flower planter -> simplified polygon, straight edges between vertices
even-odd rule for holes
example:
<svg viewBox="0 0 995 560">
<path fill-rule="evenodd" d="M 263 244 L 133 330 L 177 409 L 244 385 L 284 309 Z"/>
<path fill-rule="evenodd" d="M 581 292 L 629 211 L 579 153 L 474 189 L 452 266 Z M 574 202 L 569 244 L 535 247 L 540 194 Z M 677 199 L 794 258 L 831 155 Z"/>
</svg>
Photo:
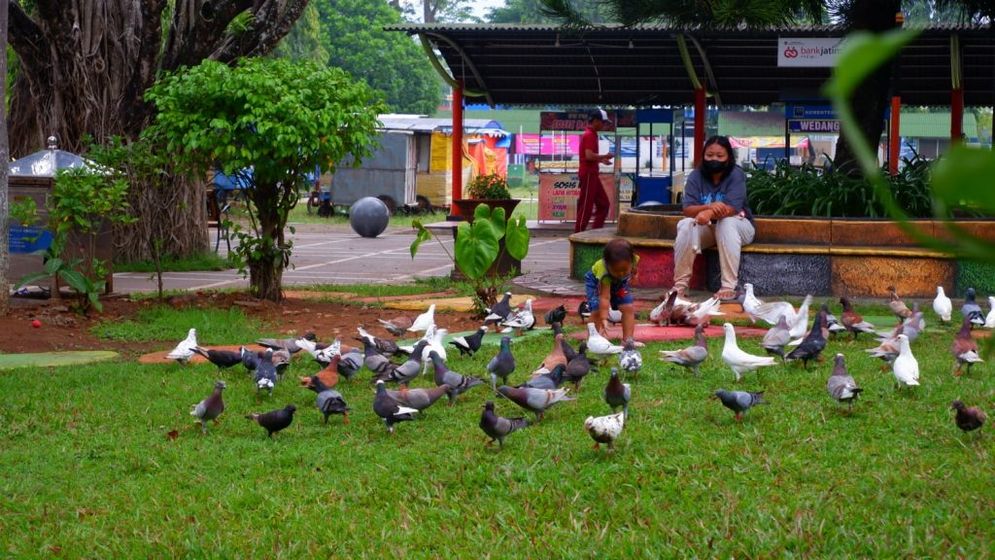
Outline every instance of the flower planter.
<svg viewBox="0 0 995 560">
<path fill-rule="evenodd" d="M 518 199 L 456 199 L 451 202 L 458 211 L 458 218 L 472 223 L 473 219 L 474 211 L 478 205 L 485 204 L 493 209 L 502 207 L 505 211 L 506 218 L 511 216 L 514 210 L 521 201 Z"/>
</svg>

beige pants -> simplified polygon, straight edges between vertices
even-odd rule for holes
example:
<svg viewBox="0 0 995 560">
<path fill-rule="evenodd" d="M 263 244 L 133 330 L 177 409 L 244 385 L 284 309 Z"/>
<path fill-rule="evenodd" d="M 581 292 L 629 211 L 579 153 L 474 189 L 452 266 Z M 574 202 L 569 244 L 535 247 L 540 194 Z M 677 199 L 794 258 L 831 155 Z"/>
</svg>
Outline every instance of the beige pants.
<svg viewBox="0 0 995 560">
<path fill-rule="evenodd" d="M 733 290 L 737 287 L 741 247 L 752 242 L 755 235 L 755 228 L 748 219 L 738 216 L 732 216 L 720 220 L 715 224 L 698 226 L 693 218 L 684 218 L 678 223 L 674 249 L 675 260 L 674 267 L 674 288 L 686 290 L 691 277 L 695 256 L 703 250 L 717 245 L 721 270 L 721 288 Z"/>
</svg>

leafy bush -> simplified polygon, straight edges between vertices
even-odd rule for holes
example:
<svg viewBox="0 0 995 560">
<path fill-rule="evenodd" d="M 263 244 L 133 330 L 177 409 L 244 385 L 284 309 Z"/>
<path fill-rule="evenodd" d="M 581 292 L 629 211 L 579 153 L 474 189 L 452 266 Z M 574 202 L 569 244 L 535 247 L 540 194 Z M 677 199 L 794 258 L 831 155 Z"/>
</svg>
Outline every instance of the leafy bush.
<svg viewBox="0 0 995 560">
<path fill-rule="evenodd" d="M 467 188 L 467 194 L 469 199 L 486 200 L 494 200 L 507 199 L 511 198 L 506 179 L 495 174 L 490 174 L 486 175 L 479 175 L 470 182 Z"/>
<path fill-rule="evenodd" d="M 888 215 L 872 184 L 865 179 L 830 170 L 824 170 L 808 165 L 793 167 L 783 160 L 777 162 L 773 170 L 758 168 L 749 172 L 748 191 L 750 208 L 758 215 L 834 217 L 884 217 Z M 891 177 L 885 170 L 881 170 L 897 200 L 908 214 L 915 217 L 931 217 L 933 212 L 930 186 L 930 162 L 916 155 L 909 159 L 903 158 L 905 165 L 897 175 Z"/>
</svg>

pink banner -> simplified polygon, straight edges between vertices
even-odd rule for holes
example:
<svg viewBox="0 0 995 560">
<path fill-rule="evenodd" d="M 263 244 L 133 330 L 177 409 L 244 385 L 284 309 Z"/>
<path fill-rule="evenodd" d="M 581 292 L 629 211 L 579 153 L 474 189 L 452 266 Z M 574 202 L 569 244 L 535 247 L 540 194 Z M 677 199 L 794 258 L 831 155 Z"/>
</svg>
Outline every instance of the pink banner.
<svg viewBox="0 0 995 560">
<path fill-rule="evenodd" d="M 540 174 L 538 220 L 543 221 L 574 221 L 576 217 L 576 208 L 580 190 L 577 174 Z M 617 219 L 618 211 L 615 190 L 616 186 L 614 175 L 610 174 L 601 174 L 601 180 L 611 204 L 608 220 L 613 221 Z"/>
<path fill-rule="evenodd" d="M 532 133 L 515 134 L 515 153 L 529 155 L 562 155 L 575 156 L 579 153 L 580 135 L 547 134 L 543 135 Z"/>
</svg>

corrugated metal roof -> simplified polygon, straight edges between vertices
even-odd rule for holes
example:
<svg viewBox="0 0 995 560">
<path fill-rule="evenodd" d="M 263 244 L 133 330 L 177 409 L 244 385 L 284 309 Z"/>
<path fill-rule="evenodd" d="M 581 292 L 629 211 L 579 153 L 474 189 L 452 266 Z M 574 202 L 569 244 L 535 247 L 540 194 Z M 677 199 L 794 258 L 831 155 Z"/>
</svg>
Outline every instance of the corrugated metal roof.
<svg viewBox="0 0 995 560">
<path fill-rule="evenodd" d="M 444 118 L 433 118 L 416 115 L 404 115 L 388 114 L 379 117 L 383 130 L 420 132 L 429 133 L 437 131 L 444 132 L 451 131 L 453 120 Z M 501 128 L 500 123 L 490 119 L 485 119 L 464 118 L 464 132 L 480 132 L 489 135 L 496 135 Z"/>
<path fill-rule="evenodd" d="M 427 33 L 456 78 L 464 81 L 467 91 L 486 92 L 488 103 L 519 106 L 677 106 L 693 104 L 693 87 L 680 55 L 674 28 L 656 25 L 627 28 L 613 26 L 579 30 L 563 26 L 492 24 L 391 25 L 390 29 L 412 33 Z M 699 30 L 688 33 L 696 42 L 688 54 L 698 76 L 705 79 L 707 64 L 716 80 L 707 90 L 718 93 L 723 105 L 762 105 L 790 101 L 817 99 L 832 70 L 827 67 L 781 67 L 777 66 L 778 36 L 833 36 L 843 31 L 833 26 L 804 26 L 750 31 Z M 992 105 L 995 79 L 995 35 L 986 27 L 949 25 L 930 27 L 904 48 L 898 61 L 902 69 L 899 88 L 903 101 L 911 105 L 944 106 L 950 101 L 950 36 L 956 32 L 960 37 L 964 99 L 967 106 Z"/>
</svg>

